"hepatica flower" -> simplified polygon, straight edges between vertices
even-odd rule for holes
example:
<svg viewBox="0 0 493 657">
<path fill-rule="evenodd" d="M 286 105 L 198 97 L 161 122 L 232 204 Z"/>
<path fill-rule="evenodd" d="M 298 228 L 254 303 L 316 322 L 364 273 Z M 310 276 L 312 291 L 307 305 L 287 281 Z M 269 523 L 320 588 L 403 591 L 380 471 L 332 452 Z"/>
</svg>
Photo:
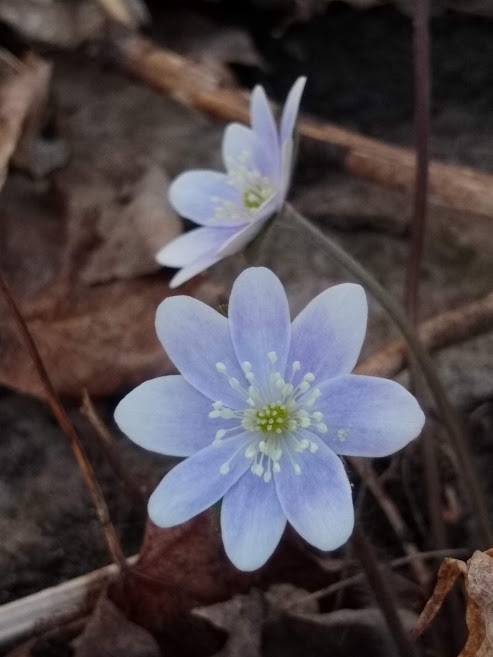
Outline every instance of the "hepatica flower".
<svg viewBox="0 0 493 657">
<path fill-rule="evenodd" d="M 249 268 L 240 275 L 233 286 L 227 318 L 201 302 L 182 295 L 166 299 L 157 310 L 156 326 L 159 338 L 180 373 L 144 382 L 121 401 L 114 414 L 121 429 L 137 444 L 157 452 L 186 458 L 166 475 L 149 500 L 149 516 L 159 526 L 168 527 L 183 523 L 222 499 L 221 526 L 225 552 L 240 570 L 253 570 L 264 564 L 276 547 L 288 521 L 307 542 L 324 551 L 340 547 L 351 535 L 354 520 L 351 487 L 340 456 L 349 455 L 368 457 L 386 456 L 401 448 L 418 435 L 425 419 L 416 399 L 395 381 L 352 374 L 366 330 L 367 306 L 363 288 L 354 284 L 337 285 L 319 294 L 291 323 L 286 295 L 278 278 L 266 268 Z"/>
<path fill-rule="evenodd" d="M 202 226 L 175 239 L 158 252 L 156 258 L 161 265 L 181 268 L 171 281 L 171 287 L 176 287 L 225 257 L 239 251 L 257 235 L 268 220 L 282 208 L 287 194 L 292 170 L 293 134 L 301 97 L 306 79 L 299 78 L 290 91 L 283 110 L 279 130 L 276 124 L 265 93 L 262 87 L 258 86 L 253 90 L 251 100 L 251 128 L 238 123 L 231 123 L 225 130 L 222 147 L 223 158 L 226 171 L 194 170 L 182 174 L 170 185 L 169 200 L 178 213 Z"/>
</svg>

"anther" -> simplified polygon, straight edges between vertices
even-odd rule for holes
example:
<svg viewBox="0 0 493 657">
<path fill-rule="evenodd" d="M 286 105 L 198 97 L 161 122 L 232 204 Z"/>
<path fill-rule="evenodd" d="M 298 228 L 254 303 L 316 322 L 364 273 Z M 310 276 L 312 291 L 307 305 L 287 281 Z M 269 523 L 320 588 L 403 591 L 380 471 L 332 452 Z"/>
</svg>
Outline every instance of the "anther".
<svg viewBox="0 0 493 657">
<path fill-rule="evenodd" d="M 218 372 L 223 373 L 224 373 L 228 370 L 227 369 L 224 363 L 220 362 L 217 362 L 215 366 Z"/>
<path fill-rule="evenodd" d="M 278 358 L 276 352 L 274 351 L 272 351 L 267 354 L 267 356 L 268 360 L 273 364 L 275 364 L 276 363 Z"/>
</svg>

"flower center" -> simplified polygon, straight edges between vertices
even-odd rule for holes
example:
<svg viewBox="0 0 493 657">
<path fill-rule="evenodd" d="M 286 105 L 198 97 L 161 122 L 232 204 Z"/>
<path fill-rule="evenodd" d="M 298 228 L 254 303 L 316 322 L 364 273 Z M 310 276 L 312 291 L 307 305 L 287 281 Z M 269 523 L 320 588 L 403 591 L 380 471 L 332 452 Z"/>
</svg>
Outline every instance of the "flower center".
<svg viewBox="0 0 493 657">
<path fill-rule="evenodd" d="M 243 204 L 248 211 L 256 210 L 269 198 L 272 193 L 272 188 L 270 184 L 262 181 L 257 184 L 244 190 L 242 196 Z"/>
<path fill-rule="evenodd" d="M 220 197 L 212 197 L 214 208 L 213 222 L 246 223 L 254 219 L 256 211 L 275 193 L 276 189 L 272 181 L 257 170 L 252 163 L 252 153 L 245 151 L 235 158 L 228 158 L 226 162 L 228 171 L 228 184 L 239 192 L 240 197 L 237 202 Z"/>
<path fill-rule="evenodd" d="M 298 454 L 307 450 L 313 454 L 318 450 L 318 443 L 313 440 L 313 433 L 326 433 L 327 429 L 321 412 L 312 410 L 320 394 L 318 388 L 311 387 L 315 378 L 312 373 L 306 373 L 295 387 L 292 381 L 302 365 L 296 360 L 292 365 L 291 377 L 287 382 L 280 373 L 273 370 L 278 357 L 275 352 L 268 352 L 267 357 L 271 371 L 262 382 L 258 382 L 249 362 L 243 362 L 242 369 L 248 385 L 244 386 L 236 378 L 229 376 L 225 365 L 220 362 L 216 364 L 216 369 L 225 376 L 229 384 L 245 401 L 245 408 L 237 411 L 226 406 L 220 401 L 214 402 L 209 417 L 227 420 L 237 419 L 238 423 L 231 427 L 217 430 L 213 444 L 219 444 L 226 438 L 245 434 L 245 444 L 221 467 L 220 472 L 226 474 L 229 470 L 230 463 L 242 450 L 245 458 L 251 460 L 251 472 L 267 482 L 271 481 L 273 473 L 280 472 L 282 462 L 293 468 L 296 474 L 301 474 L 302 469 L 299 463 Z"/>
<path fill-rule="evenodd" d="M 281 405 L 272 403 L 264 406 L 264 408 L 256 413 L 257 423 L 255 429 L 264 433 L 267 434 L 275 432 L 279 434 L 288 429 L 288 414 L 285 403 Z"/>
</svg>

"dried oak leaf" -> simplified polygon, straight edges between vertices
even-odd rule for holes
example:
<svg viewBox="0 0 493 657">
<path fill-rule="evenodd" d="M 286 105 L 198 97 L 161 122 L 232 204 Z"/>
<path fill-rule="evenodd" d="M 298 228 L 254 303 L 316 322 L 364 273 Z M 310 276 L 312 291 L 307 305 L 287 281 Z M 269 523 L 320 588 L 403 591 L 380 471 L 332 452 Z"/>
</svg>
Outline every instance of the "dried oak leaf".
<svg viewBox="0 0 493 657">
<path fill-rule="evenodd" d="M 108 598 L 101 597 L 95 610 L 76 643 L 75 657 L 131 657 L 161 657 L 162 654 L 155 640 L 146 630 L 127 619 L 124 615 Z"/>
<path fill-rule="evenodd" d="M 48 298 L 23 307 L 24 316 L 57 391 L 64 395 L 78 397 L 85 387 L 92 396 L 102 396 L 114 393 L 118 389 L 134 385 L 146 378 L 175 371 L 157 339 L 154 324 L 156 306 L 166 297 L 172 294 L 163 276 L 156 275 L 127 281 L 117 281 L 99 286 L 84 288 L 65 297 L 58 302 Z M 43 392 L 31 360 L 19 338 L 5 307 L 0 302 L 0 382 L 25 393 L 42 396 Z M 220 305 L 221 295 L 219 288 L 201 279 L 197 279 L 179 292 L 194 296 L 212 305 Z"/>
<path fill-rule="evenodd" d="M 224 643 L 225 633 L 191 612 L 195 608 L 204 607 L 229 600 L 235 595 L 247 593 L 251 588 L 265 589 L 277 582 L 287 582 L 313 590 L 334 581 L 334 575 L 323 570 L 301 549 L 289 531 L 273 556 L 263 568 L 252 573 L 241 572 L 233 566 L 224 553 L 216 517 L 210 510 L 177 527 L 162 530 L 149 523 L 138 562 L 107 590 L 110 599 L 119 606 L 128 618 L 151 632 L 167 655 L 198 656 L 198 645 L 212 655 Z"/>
<path fill-rule="evenodd" d="M 440 568 L 438 573 L 436 586 L 419 619 L 414 631 L 416 637 L 426 630 L 440 609 L 445 598 L 460 575 L 465 578 L 466 602 L 466 620 L 468 635 L 466 643 L 458 657 L 493 657 L 493 548 L 485 552 L 476 551 L 466 563 L 456 559 L 449 558 L 445 559 Z"/>
<path fill-rule="evenodd" d="M 379 610 L 371 607 L 359 609 L 343 609 L 323 614 L 318 613 L 318 604 L 308 597 L 305 590 L 285 584 L 271 586 L 266 593 L 256 590 L 250 591 L 248 595 L 238 595 L 225 602 L 194 610 L 194 614 L 209 621 L 215 628 L 228 632 L 226 644 L 215 657 L 274 657 L 278 655 L 285 657 L 303 657 L 307 655 L 324 657 L 329 654 L 334 657 L 363 653 L 370 656 L 381 657 L 394 655 L 394 644 L 387 627 L 385 619 Z M 405 627 L 410 628 L 415 624 L 416 615 L 402 608 L 399 612 Z"/>
<path fill-rule="evenodd" d="M 18 174 L 11 174 L 3 188 L 0 212 L 0 266 L 8 279 L 57 391 L 62 395 L 78 397 L 85 387 L 92 396 L 102 396 L 139 383 L 145 378 L 174 371 L 156 337 L 154 323 L 156 307 L 171 291 L 153 256 L 157 249 L 181 231 L 180 221 L 165 202 L 167 180 L 164 172 L 152 161 L 132 166 L 129 155 L 118 167 L 114 155 L 99 159 L 98 166 L 89 158 L 75 157 L 65 169 L 54 176 L 54 181 L 34 181 Z M 42 395 L 37 375 L 6 308 L 0 300 L 0 383 L 29 394 Z M 194 296 L 214 307 L 222 302 L 222 290 L 201 276 L 183 287 L 178 293 Z"/>
</svg>

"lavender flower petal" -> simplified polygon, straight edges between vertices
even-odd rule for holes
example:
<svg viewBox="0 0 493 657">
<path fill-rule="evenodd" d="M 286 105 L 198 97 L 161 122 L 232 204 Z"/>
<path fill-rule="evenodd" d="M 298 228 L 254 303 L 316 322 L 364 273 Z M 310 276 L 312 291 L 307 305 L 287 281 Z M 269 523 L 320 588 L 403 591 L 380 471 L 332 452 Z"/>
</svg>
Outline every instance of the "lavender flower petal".
<svg viewBox="0 0 493 657">
<path fill-rule="evenodd" d="M 210 255 L 215 254 L 221 245 L 237 233 L 239 229 L 229 227 L 205 226 L 190 231 L 174 239 L 161 249 L 156 255 L 156 259 L 161 265 L 171 267 L 184 267 L 192 264 L 200 258 Z"/>
<path fill-rule="evenodd" d="M 245 472 L 251 463 L 243 456 L 245 436 L 237 436 L 217 445 L 212 445 L 201 450 L 179 464 L 168 473 L 160 483 L 150 498 L 148 509 L 151 520 L 160 527 L 170 527 L 185 522 L 216 503 Z M 230 470 L 224 469 L 227 463 Z"/>
<path fill-rule="evenodd" d="M 314 374 L 318 387 L 322 381 L 351 372 L 357 361 L 365 335 L 367 318 L 367 304 L 365 292 L 361 286 L 349 283 L 331 287 L 315 297 L 295 319 L 292 325 L 292 338 L 289 362 L 300 361 L 303 372 L 309 371 Z"/>
<path fill-rule="evenodd" d="M 321 550 L 333 550 L 345 543 L 351 535 L 354 523 L 354 513 L 350 485 L 341 460 L 312 433 L 311 440 L 318 445 L 318 450 L 315 454 L 308 450 L 293 454 L 300 468 L 300 474 L 296 473 L 292 463 L 287 459 L 283 460 L 280 471 L 274 475 L 275 483 L 281 505 L 288 521 L 307 542 Z"/>
<path fill-rule="evenodd" d="M 242 381 L 243 373 L 238 363 L 232 344 L 227 318 L 200 301 L 186 296 L 176 296 L 165 299 L 158 308 L 156 316 L 156 329 L 158 337 L 173 363 L 188 382 L 201 393 L 213 401 L 221 401 L 233 408 L 240 408 L 244 402 L 230 386 L 225 375 L 218 371 L 216 363 L 223 363 L 226 367 L 229 375 Z"/>
<path fill-rule="evenodd" d="M 247 471 L 230 489 L 225 495 L 221 510 L 221 530 L 226 553 L 234 565 L 242 571 L 251 571 L 261 567 L 271 555 L 279 543 L 286 525 L 286 519 L 280 505 L 274 485 L 265 483 L 262 479 Z"/>
<path fill-rule="evenodd" d="M 424 415 L 416 399 L 404 388 L 396 382 L 382 378 L 357 375 L 348 375 L 324 382 L 320 387 L 321 395 L 317 402 L 317 406 L 324 416 L 324 420 L 328 428 L 328 433 L 324 434 L 323 439 L 336 454 L 372 457 L 386 456 L 402 448 L 419 435 L 424 423 Z"/>
<path fill-rule="evenodd" d="M 231 226 L 231 220 L 216 217 L 216 212 L 218 201 L 224 201 L 236 204 L 241 203 L 240 191 L 230 184 L 228 176 L 224 173 L 206 170 L 193 170 L 184 173 L 177 177 L 171 185 L 168 192 L 170 203 L 178 214 L 199 224 L 206 225 L 213 224 Z"/>
<path fill-rule="evenodd" d="M 290 318 L 288 301 L 283 286 L 275 274 L 266 268 L 260 267 L 246 269 L 234 283 L 230 298 L 228 314 L 232 341 L 239 363 L 249 362 L 258 383 L 265 386 L 271 373 L 276 371 L 284 375 L 290 343 Z M 271 361 L 267 355 L 272 354 Z"/>
<path fill-rule="evenodd" d="M 189 456 L 210 444 L 214 438 L 215 428 L 213 421 L 207 417 L 211 407 L 210 400 L 198 392 L 179 375 L 170 375 L 149 380 L 141 384 L 122 399 L 115 411 L 115 421 L 123 432 L 134 442 L 145 449 L 172 456 Z"/>
</svg>

